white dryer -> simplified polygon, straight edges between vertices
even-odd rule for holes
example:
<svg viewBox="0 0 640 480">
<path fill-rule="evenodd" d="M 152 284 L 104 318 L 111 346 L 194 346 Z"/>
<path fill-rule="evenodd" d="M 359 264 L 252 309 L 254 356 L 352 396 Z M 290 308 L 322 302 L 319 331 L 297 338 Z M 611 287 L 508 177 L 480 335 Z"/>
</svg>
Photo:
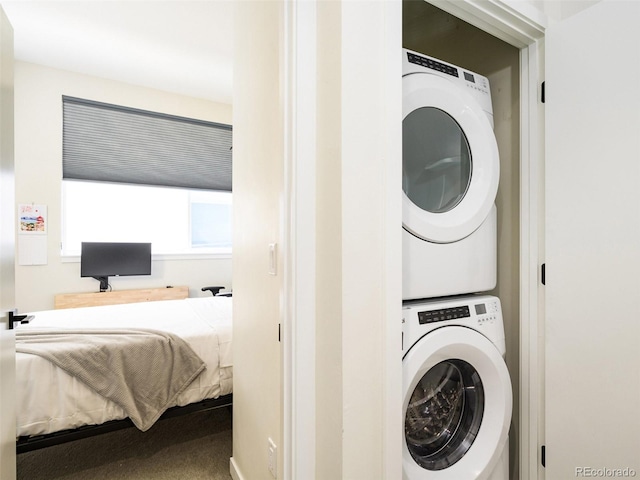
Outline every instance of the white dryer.
<svg viewBox="0 0 640 480">
<path fill-rule="evenodd" d="M 500 172 L 498 147 L 493 130 L 493 115 L 489 81 L 483 76 L 403 48 L 403 300 L 420 299 L 488 291 L 495 287 L 497 274 L 497 224 L 495 202 Z"/>
<path fill-rule="evenodd" d="M 508 435 L 512 411 L 512 390 L 509 374 L 504 360 L 505 341 L 500 301 L 496 296 L 476 295 L 419 302 L 406 302 L 403 308 L 403 407 L 404 429 L 403 454 L 403 480 L 509 480 Z"/>
</svg>

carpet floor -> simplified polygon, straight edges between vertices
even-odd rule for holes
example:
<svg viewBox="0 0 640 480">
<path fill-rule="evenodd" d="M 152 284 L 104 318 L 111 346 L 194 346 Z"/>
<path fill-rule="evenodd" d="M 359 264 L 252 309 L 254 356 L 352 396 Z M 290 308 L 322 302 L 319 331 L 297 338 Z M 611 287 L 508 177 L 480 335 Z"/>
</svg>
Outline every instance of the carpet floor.
<svg viewBox="0 0 640 480">
<path fill-rule="evenodd" d="M 130 428 L 18 455 L 17 460 L 17 480 L 48 480 L 53 479 L 78 480 L 230 480 L 229 461 L 232 454 L 232 431 L 231 410 L 224 408 L 159 421 L 151 429 L 144 433 L 135 428 Z"/>
</svg>

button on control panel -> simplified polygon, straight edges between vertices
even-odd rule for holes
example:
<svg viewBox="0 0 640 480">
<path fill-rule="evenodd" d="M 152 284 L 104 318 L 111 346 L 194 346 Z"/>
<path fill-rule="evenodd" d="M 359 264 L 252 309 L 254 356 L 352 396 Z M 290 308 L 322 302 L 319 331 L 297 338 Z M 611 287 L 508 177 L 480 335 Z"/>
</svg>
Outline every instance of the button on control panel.
<svg viewBox="0 0 640 480">
<path fill-rule="evenodd" d="M 498 318 L 500 314 L 498 301 L 486 301 L 488 302 L 474 303 L 448 308 L 433 309 L 420 311 L 417 312 L 418 322 L 421 325 L 443 322 L 462 319 L 467 319 L 471 322 L 481 326 L 486 323 L 494 323 Z"/>
<path fill-rule="evenodd" d="M 458 69 L 452 66 L 437 61 L 430 58 L 423 57 L 412 53 L 408 53 L 408 62 L 415 64 L 434 70 L 456 77 L 459 77 Z"/>
<path fill-rule="evenodd" d="M 467 305 L 458 307 L 418 312 L 418 316 L 419 324 L 424 324 L 457 319 L 471 317 L 469 308 Z"/>
<path fill-rule="evenodd" d="M 489 87 L 487 79 L 483 77 L 477 75 L 473 75 L 466 72 L 464 72 L 464 76 L 466 81 L 465 84 L 467 88 L 475 91 L 484 93 L 485 94 L 489 94 Z"/>
</svg>

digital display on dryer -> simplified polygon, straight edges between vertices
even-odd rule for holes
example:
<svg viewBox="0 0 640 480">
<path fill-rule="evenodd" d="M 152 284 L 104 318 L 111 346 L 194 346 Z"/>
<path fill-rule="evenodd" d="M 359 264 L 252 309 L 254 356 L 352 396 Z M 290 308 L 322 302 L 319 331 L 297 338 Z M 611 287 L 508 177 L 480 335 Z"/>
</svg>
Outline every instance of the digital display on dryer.
<svg viewBox="0 0 640 480">
<path fill-rule="evenodd" d="M 471 73 L 465 72 L 464 71 L 464 76 L 465 80 L 466 80 L 472 83 L 475 83 L 475 79 L 473 75 Z"/>
<path fill-rule="evenodd" d="M 463 306 L 451 308 L 434 310 L 418 312 L 418 316 L 419 324 L 425 324 L 471 317 L 470 316 L 470 311 L 468 306 Z"/>
</svg>

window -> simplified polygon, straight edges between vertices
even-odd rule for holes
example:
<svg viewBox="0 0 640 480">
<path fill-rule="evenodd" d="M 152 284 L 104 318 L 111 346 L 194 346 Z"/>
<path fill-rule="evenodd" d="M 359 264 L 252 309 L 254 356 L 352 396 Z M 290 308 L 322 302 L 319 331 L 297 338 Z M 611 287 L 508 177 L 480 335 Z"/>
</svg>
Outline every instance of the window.
<svg viewBox="0 0 640 480">
<path fill-rule="evenodd" d="M 231 253 L 231 126 L 63 96 L 63 215 L 62 254 L 68 256 L 79 255 L 81 241 L 129 241 L 152 242 L 154 254 Z"/>
<path fill-rule="evenodd" d="M 220 194 L 208 195 L 201 193 L 194 193 L 190 195 L 190 245 L 191 249 L 231 249 L 231 231 L 232 218 L 230 194 Z"/>
<path fill-rule="evenodd" d="M 152 186 L 128 185 L 103 182 L 70 181 L 66 179 L 63 183 L 63 214 L 62 255 L 67 256 L 79 255 L 81 241 L 111 241 L 152 242 L 153 254 L 231 254 L 231 222 L 232 196 L 231 192 L 216 192 Z"/>
</svg>

